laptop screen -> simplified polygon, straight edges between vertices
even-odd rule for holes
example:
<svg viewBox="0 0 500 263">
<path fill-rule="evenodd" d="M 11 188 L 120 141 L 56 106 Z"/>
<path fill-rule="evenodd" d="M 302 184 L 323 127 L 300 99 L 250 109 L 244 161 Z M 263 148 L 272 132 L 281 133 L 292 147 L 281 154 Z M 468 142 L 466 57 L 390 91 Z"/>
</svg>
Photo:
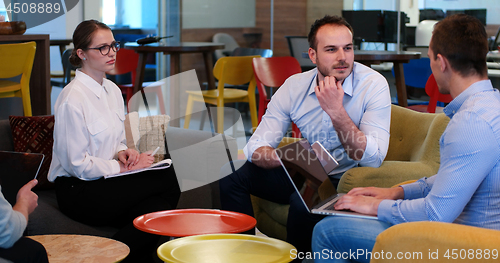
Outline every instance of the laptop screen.
<svg viewBox="0 0 500 263">
<path fill-rule="evenodd" d="M 334 209 L 333 204 L 343 194 L 336 194 L 325 200 L 321 201 L 315 190 L 318 185 L 316 185 L 309 180 L 305 180 L 305 177 L 309 179 L 313 177 L 309 172 L 320 172 L 327 173 L 323 169 L 319 160 L 314 158 L 309 158 L 307 162 L 305 157 L 300 157 L 293 161 L 291 157 L 296 156 L 297 152 L 293 153 L 294 149 L 300 149 L 300 147 L 292 146 L 289 151 L 289 156 L 284 159 L 282 148 L 278 148 L 277 151 L 278 156 L 281 156 L 280 162 L 286 173 L 288 178 L 292 183 L 304 206 L 310 213 L 325 215 L 336 215 L 347 216 L 371 219 L 377 219 L 377 216 L 366 215 L 351 211 L 344 210 L 340 211 Z M 319 162 L 320 171 L 319 169 L 308 168 L 305 166 L 317 166 Z"/>
<path fill-rule="evenodd" d="M 280 162 L 294 184 L 296 189 L 302 197 L 305 205 L 310 209 L 319 202 L 319 198 L 315 194 L 315 190 L 324 180 L 328 180 L 328 176 L 316 154 L 307 140 L 302 140 L 276 149 Z"/>
<path fill-rule="evenodd" d="M 276 149 L 278 156 L 289 171 L 292 170 L 301 174 L 305 177 L 318 185 L 319 185 L 325 180 L 329 178 L 323 167 L 314 150 L 311 146 L 307 140 L 302 140 L 290 144 Z"/>
<path fill-rule="evenodd" d="M 0 174 L 0 184 L 2 193 L 7 200 L 11 205 L 15 204 L 18 192 L 20 188 L 33 179 L 36 178 L 44 158 L 44 154 L 34 153 L 24 153 L 4 151 L 0 151 L 0 168 L 2 172 Z"/>
</svg>

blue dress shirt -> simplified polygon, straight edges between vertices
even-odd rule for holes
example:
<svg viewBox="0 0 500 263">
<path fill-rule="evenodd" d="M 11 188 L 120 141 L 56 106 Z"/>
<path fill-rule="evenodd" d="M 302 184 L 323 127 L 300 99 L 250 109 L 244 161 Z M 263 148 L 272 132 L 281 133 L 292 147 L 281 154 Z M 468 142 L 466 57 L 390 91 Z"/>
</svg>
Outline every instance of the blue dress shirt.
<svg viewBox="0 0 500 263">
<path fill-rule="evenodd" d="M 378 215 L 379 219 L 395 224 L 404 222 L 429 220 L 434 221 L 451 222 L 494 229 L 500 229 L 500 93 L 492 87 L 491 81 L 485 80 L 473 84 L 453 100 L 444 110 L 445 114 L 452 119 L 440 139 L 440 167 L 437 174 L 429 178 L 423 178 L 412 184 L 403 185 L 405 198 L 410 200 L 383 200 L 378 207 Z"/>
<path fill-rule="evenodd" d="M 342 134 L 337 134 L 327 113 L 321 108 L 315 93 L 315 88 L 317 81 L 317 69 L 294 75 L 287 79 L 272 97 L 262 121 L 244 148 L 244 152 L 249 162 L 254 151 L 260 147 L 265 146 L 277 147 L 292 121 L 296 124 L 304 137 L 311 143 L 318 141 L 336 158 L 340 165 L 329 174 L 338 179 L 347 170 L 358 165 L 362 166 L 379 167 L 387 154 L 389 139 L 391 108 L 390 90 L 387 81 L 381 74 L 362 64 L 355 62 L 351 73 L 344 81 L 342 85 L 344 91 L 343 106 L 354 123 L 366 136 L 367 143 L 363 157 L 360 161 L 355 161 L 349 158 L 339 139 Z"/>
<path fill-rule="evenodd" d="M 24 230 L 25 230 L 27 225 L 27 221 L 23 214 L 17 211 L 12 209 L 12 205 L 5 199 L 0 188 L 0 248 L 3 249 L 11 248 L 23 235 Z"/>
</svg>

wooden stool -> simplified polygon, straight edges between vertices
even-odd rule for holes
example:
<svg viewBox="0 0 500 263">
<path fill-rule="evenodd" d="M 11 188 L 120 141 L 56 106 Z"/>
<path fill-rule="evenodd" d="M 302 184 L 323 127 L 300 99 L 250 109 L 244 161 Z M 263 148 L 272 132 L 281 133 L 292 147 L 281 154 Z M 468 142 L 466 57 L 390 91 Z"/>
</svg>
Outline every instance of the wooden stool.
<svg viewBox="0 0 500 263">
<path fill-rule="evenodd" d="M 61 263 L 65 262 L 82 263 L 104 263 L 119 262 L 122 260 L 129 254 L 130 250 L 127 245 L 112 239 L 102 237 L 82 235 L 40 235 L 36 236 L 28 236 L 33 240 L 37 241 L 43 245 L 47 251 L 48 257 L 50 263 Z"/>
</svg>

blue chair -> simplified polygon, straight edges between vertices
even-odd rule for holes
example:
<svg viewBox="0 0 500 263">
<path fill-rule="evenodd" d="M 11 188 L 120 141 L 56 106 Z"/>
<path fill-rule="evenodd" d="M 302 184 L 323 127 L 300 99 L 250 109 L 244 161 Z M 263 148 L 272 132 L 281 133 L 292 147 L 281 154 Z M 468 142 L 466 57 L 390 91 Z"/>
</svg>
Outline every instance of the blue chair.
<svg viewBox="0 0 500 263">
<path fill-rule="evenodd" d="M 70 49 L 66 49 L 63 53 L 61 57 L 61 59 L 63 67 L 63 71 L 62 80 L 51 80 L 51 86 L 57 86 L 63 88 L 70 82 L 75 75 L 75 73 L 76 67 L 72 65 L 69 61 L 69 59 L 73 50 L 71 47 Z"/>
<path fill-rule="evenodd" d="M 420 88 L 425 89 L 425 87 L 427 80 L 432 73 L 430 66 L 430 58 L 421 58 L 419 59 L 413 59 L 408 63 L 403 64 L 405 81 L 406 86 L 410 86 L 416 88 Z M 392 72 L 394 76 L 394 68 Z"/>
<path fill-rule="evenodd" d="M 405 81 L 408 93 L 411 97 L 414 93 L 417 96 L 425 95 L 425 86 L 428 79 L 432 73 L 430 66 L 430 58 L 411 59 L 408 63 L 403 64 Z M 416 103 L 419 104 L 426 104 L 426 102 Z M 394 67 L 392 70 L 393 77 L 394 75 Z M 414 102 L 410 104 L 416 104 Z"/>
</svg>

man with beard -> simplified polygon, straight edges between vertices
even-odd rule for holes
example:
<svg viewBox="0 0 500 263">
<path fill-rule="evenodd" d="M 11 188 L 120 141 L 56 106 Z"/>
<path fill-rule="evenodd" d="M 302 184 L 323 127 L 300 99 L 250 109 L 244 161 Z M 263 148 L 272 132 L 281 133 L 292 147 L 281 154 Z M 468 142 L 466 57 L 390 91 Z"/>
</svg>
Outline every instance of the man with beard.
<svg viewBox="0 0 500 263">
<path fill-rule="evenodd" d="M 384 77 L 372 69 L 354 61 L 353 36 L 353 29 L 343 18 L 336 16 L 326 16 L 312 25 L 308 38 L 310 46 L 308 51 L 310 59 L 316 64 L 317 68 L 291 76 L 274 94 L 259 125 L 244 149 L 247 160 L 240 169 L 233 172 L 223 168 L 222 176 L 232 173 L 220 180 L 220 188 L 222 209 L 244 213 L 253 216 L 250 194 L 273 202 L 290 205 L 287 223 L 287 241 L 293 245 L 300 251 L 310 250 L 312 228 L 323 217 L 309 214 L 302 204 L 286 174 L 281 166 L 276 154 L 275 149 L 285 134 L 291 122 L 296 123 L 304 138 L 311 143 L 318 141 L 333 155 L 340 165 L 329 174 L 330 179 L 335 186 L 344 172 L 353 167 L 362 166 L 378 167 L 384 159 L 388 150 L 391 108 L 391 101 L 388 83 Z"/>
<path fill-rule="evenodd" d="M 482 23 L 477 18 L 463 14 L 456 14 L 445 18 L 435 25 L 429 46 L 428 55 L 432 72 L 436 80 L 440 93 L 450 94 L 453 99 L 444 109 L 444 113 L 451 119 L 440 139 L 440 167 L 437 173 L 430 177 L 424 177 L 413 183 L 391 188 L 355 188 L 338 200 L 334 208 L 340 210 L 347 209 L 369 215 L 376 215 L 378 220 L 330 216 L 318 223 L 314 229 L 312 248 L 316 255 L 323 254 L 314 262 L 370 262 L 373 253 L 355 254 L 344 253 L 350 251 L 360 251 L 371 252 L 378 235 L 394 225 L 408 222 L 431 221 L 453 223 L 500 230 L 500 128 L 500 94 L 488 79 L 486 57 L 488 50 L 488 36 Z M 410 236 L 397 236 L 400 242 L 406 242 Z M 421 232 L 431 232 L 426 228 L 421 226 Z M 475 248 L 482 251 L 480 245 L 475 244 Z M 463 239 L 474 240 L 469 235 Z M 430 243 L 429 248 L 437 249 Z"/>
</svg>

